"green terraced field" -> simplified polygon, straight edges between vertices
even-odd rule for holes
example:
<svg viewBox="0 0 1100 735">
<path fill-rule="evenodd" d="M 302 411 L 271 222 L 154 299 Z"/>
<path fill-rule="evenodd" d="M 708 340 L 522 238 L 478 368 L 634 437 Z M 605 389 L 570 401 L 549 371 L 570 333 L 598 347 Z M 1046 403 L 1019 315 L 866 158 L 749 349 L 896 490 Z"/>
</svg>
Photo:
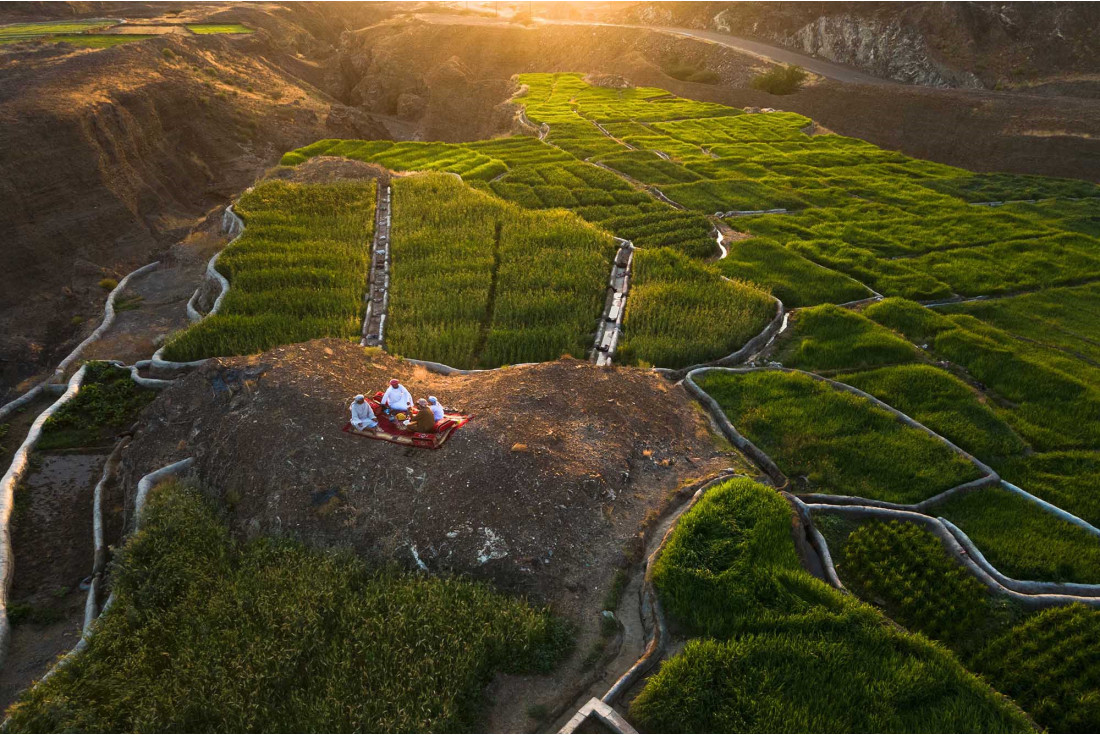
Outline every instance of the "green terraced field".
<svg viewBox="0 0 1100 735">
<path fill-rule="evenodd" d="M 654 568 L 654 582 L 671 619 L 693 636 L 681 653 L 663 663 L 631 705 L 629 714 L 649 732 L 796 732 L 1031 731 L 1023 715 L 962 667 L 952 654 L 925 639 L 890 626 L 874 609 L 834 590 L 803 570 L 790 537 L 791 509 L 773 490 L 747 480 L 734 480 L 714 488 L 681 520 Z"/>
<path fill-rule="evenodd" d="M 612 238 L 567 212 L 531 212 L 472 189 L 453 177 L 434 174 L 397 179 L 393 187 L 393 268 L 390 300 L 388 346 L 392 352 L 467 368 L 552 360 L 566 353 L 582 357 L 589 351 L 604 303 L 607 276 L 615 249 Z"/>
<path fill-rule="evenodd" d="M 547 137 L 517 136 L 467 143 L 323 140 L 284 155 L 283 165 L 296 166 L 315 156 L 341 156 L 398 170 L 443 172 L 404 179 L 395 186 L 394 291 L 387 327 L 393 352 L 466 367 L 578 354 L 590 346 L 613 252 L 608 234 L 631 240 L 637 248 L 617 363 L 675 368 L 723 357 L 757 333 L 774 313 L 770 292 L 796 313 L 766 359 L 836 377 L 901 410 L 994 467 L 1009 481 L 1095 524 L 1100 520 L 1100 188 L 1090 182 L 967 170 L 913 158 L 843 135 L 815 135 L 811 119 L 789 112 L 755 113 L 679 97 L 660 89 L 592 86 L 579 73 L 521 74 L 515 104 Z M 922 665 L 906 680 L 895 639 L 869 634 L 851 610 L 839 611 L 828 590 L 808 591 L 789 569 L 758 571 L 763 547 L 747 550 L 726 532 L 750 519 L 711 516 L 690 572 L 666 567 L 661 595 L 680 625 L 700 636 L 652 678 L 630 713 L 648 729 L 798 730 L 909 729 L 1026 729 L 1027 724 L 982 702 L 935 699 L 970 675 Z M 1086 640 L 1096 615 L 1055 611 L 1028 616 L 979 590 L 923 533 L 909 527 L 834 527 L 821 523 L 855 591 L 907 625 L 940 639 L 1048 727 L 1091 731 L 1100 726 L 1100 681 L 1060 666 L 1031 685 L 1013 667 L 1008 645 L 1035 648 L 1045 619 Z M 868 402 L 802 376 L 772 373 L 735 376 L 712 373 L 701 380 L 740 430 L 773 458 L 801 490 L 913 503 L 979 475 L 973 465 Z M 1009 576 L 1100 582 L 1096 539 L 1002 490 L 986 488 L 934 509 L 963 528 L 992 563 Z M 836 678 L 814 679 L 821 660 L 838 670 L 888 672 L 882 687 L 905 704 L 882 709 L 853 672 L 839 698 L 860 704 L 845 710 L 791 707 L 837 687 Z M 462 297 L 438 304 L 413 297 L 426 278 L 445 284 Z M 995 298 L 927 307 L 920 303 L 987 295 Z M 1091 672 L 1097 658 L 1082 653 L 1072 665 Z M 874 295 L 888 298 L 865 307 L 837 307 Z M 522 243 L 538 241 L 545 247 L 525 255 Z M 760 502 L 741 492 L 737 499 L 755 510 Z M 766 689 L 753 685 L 761 671 L 770 676 Z M 766 555 L 781 555 L 778 532 Z M 994 208 L 976 202 L 1026 200 Z M 729 254 L 719 261 L 718 231 Z"/>
<path fill-rule="evenodd" d="M 1057 517 L 1019 496 L 999 488 L 992 488 L 950 499 L 937 507 L 935 512 L 955 524 L 971 538 L 990 563 L 1003 573 L 1016 579 L 1100 584 L 1100 540 L 1094 535 Z"/>
<path fill-rule="evenodd" d="M 240 198 L 235 210 L 247 223 L 244 234 L 223 251 L 216 268 L 229 280 L 230 288 L 220 311 L 173 337 L 165 346 L 165 359 L 187 361 L 206 357 L 257 353 L 278 345 L 325 337 L 357 338 L 361 331 L 374 220 L 375 182 L 302 185 L 273 181 L 263 183 Z"/>
<path fill-rule="evenodd" d="M 981 476 L 981 471 L 934 438 L 898 422 L 895 417 L 864 399 L 803 375 L 772 371 L 741 374 L 710 372 L 696 380 L 701 388 L 715 398 L 734 426 L 772 459 L 790 479 L 804 478 L 805 485 L 799 491 L 856 496 L 904 504 L 915 503 Z"/>
</svg>

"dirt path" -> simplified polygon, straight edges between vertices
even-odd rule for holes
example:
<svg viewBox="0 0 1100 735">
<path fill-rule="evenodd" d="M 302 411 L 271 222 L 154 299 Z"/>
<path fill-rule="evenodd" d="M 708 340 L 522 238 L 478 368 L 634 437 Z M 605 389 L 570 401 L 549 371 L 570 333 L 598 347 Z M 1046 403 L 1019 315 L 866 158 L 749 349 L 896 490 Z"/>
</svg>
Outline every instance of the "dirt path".
<svg viewBox="0 0 1100 735">
<path fill-rule="evenodd" d="M 8 607 L 13 621 L 11 642 L 5 663 L 0 673 L 0 707 L 6 708 L 24 688 L 42 676 L 56 658 L 71 649 L 80 640 L 86 595 L 81 585 L 91 572 L 93 555 L 92 507 L 93 491 L 106 457 L 100 454 L 39 454 L 36 460 L 41 465 L 29 475 L 18 490 L 11 525 L 15 572 Z M 112 544 L 117 536 L 107 537 Z"/>
<path fill-rule="evenodd" d="M 227 237 L 220 232 L 220 211 L 217 216 L 211 215 L 195 233 L 172 248 L 157 269 L 136 279 L 119 297 L 117 317 L 108 332 L 84 351 L 83 359 L 118 360 L 130 364 L 151 357 L 164 337 L 189 325 L 186 305 L 201 280 L 208 258 L 226 243 Z"/>
</svg>

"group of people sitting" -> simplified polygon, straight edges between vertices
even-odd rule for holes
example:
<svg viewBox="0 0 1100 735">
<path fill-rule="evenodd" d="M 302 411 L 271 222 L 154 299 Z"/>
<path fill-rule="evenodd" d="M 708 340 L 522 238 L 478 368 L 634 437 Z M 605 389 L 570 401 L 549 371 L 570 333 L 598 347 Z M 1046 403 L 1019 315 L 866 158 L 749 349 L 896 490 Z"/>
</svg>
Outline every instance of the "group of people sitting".
<svg viewBox="0 0 1100 735">
<path fill-rule="evenodd" d="M 401 422 L 410 430 L 421 433 L 434 433 L 438 422 L 444 419 L 444 409 L 435 396 L 419 399 L 416 403 L 417 409 L 414 414 L 412 394 L 396 379 L 392 379 L 380 401 L 381 408 L 385 415 L 395 422 Z M 352 426 L 357 430 L 378 427 L 378 422 L 374 410 L 363 394 L 358 394 L 350 406 Z"/>
</svg>

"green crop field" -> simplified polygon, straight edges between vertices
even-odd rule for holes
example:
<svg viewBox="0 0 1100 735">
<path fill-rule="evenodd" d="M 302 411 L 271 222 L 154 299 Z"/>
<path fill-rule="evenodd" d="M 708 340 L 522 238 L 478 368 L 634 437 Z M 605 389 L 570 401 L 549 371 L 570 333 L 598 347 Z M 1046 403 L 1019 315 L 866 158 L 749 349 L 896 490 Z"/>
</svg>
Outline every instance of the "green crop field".
<svg viewBox="0 0 1100 735">
<path fill-rule="evenodd" d="M 398 179 L 393 186 L 393 268 L 387 342 L 392 352 L 466 368 L 551 360 L 567 353 L 583 358 L 590 348 L 604 302 L 607 278 L 615 248 L 611 238 L 569 212 L 531 212 L 472 189 L 453 177 L 437 174 Z"/>
<path fill-rule="evenodd" d="M 936 514 L 948 519 L 965 532 L 994 566 L 1006 575 L 1019 579 L 1100 584 L 1100 538 L 1060 518 L 1015 494 L 1001 488 L 989 488 L 977 492 L 952 498 L 935 509 Z"/>
<path fill-rule="evenodd" d="M 906 414 L 973 454 L 991 461 L 1017 457 L 1026 451 L 1026 444 L 976 390 L 941 368 L 925 364 L 916 364 L 881 368 L 860 373 L 839 375 L 835 379 L 865 391 Z"/>
<path fill-rule="evenodd" d="M 772 490 L 747 480 L 734 480 L 712 489 L 679 523 L 653 570 L 655 584 L 669 616 L 692 636 L 682 653 L 663 663 L 631 705 L 630 714 L 645 730 L 660 732 L 1010 732 L 1031 730 L 1023 714 L 967 672 L 949 652 L 920 637 L 899 631 L 868 606 L 834 590 L 803 570 L 791 541 L 791 507 Z"/>
<path fill-rule="evenodd" d="M 726 280 L 705 266 L 673 250 L 664 248 L 655 250 L 638 250 L 634 257 L 634 278 L 624 320 L 627 338 L 621 345 L 620 360 L 629 364 L 636 361 L 660 367 L 675 367 L 694 364 L 722 357 L 736 350 L 765 327 L 777 315 L 774 301 L 765 293 L 748 284 Z M 716 322 L 722 322 L 723 328 L 720 332 L 711 327 Z"/>
<path fill-rule="evenodd" d="M 768 238 L 750 238 L 745 240 L 727 241 L 729 256 L 718 263 L 719 270 L 728 277 L 742 279 L 768 289 L 789 308 L 805 307 L 825 303 L 843 303 L 867 298 L 872 295 L 869 289 L 854 279 L 832 270 L 822 267 Z"/>
<path fill-rule="evenodd" d="M 1080 605 L 1050 609 L 1034 615 L 992 640 L 972 661 L 972 667 L 996 685 L 999 690 L 1018 701 L 1039 722 L 1054 732 L 1094 732 L 1100 725 L 1100 707 L 1097 703 L 1097 690 L 1100 686 L 1100 611 Z"/>
<path fill-rule="evenodd" d="M 910 523 L 872 521 L 855 524 L 830 515 L 814 518 L 823 529 L 830 545 L 841 550 L 836 563 L 846 587 L 877 605 L 908 628 L 929 635 L 950 647 L 970 669 L 979 673 L 996 689 L 1014 698 L 1041 725 L 1053 732 L 1093 732 L 1100 723 L 1100 711 L 1092 704 L 1098 686 L 1100 611 L 1077 605 L 1029 613 L 1016 604 L 990 595 L 985 587 L 964 571 L 932 534 Z"/>
<path fill-rule="evenodd" d="M 741 374 L 710 372 L 697 381 L 702 389 L 715 398 L 734 426 L 775 461 L 789 478 L 806 478 L 804 491 L 856 496 L 905 504 L 919 502 L 957 485 L 981 477 L 981 471 L 934 438 L 898 422 L 893 415 L 861 398 L 804 375 L 770 371 Z"/>
<path fill-rule="evenodd" d="M 374 182 L 301 185 L 275 181 L 262 183 L 239 199 L 236 210 L 246 223 L 245 233 L 224 251 L 216 266 L 231 284 L 220 311 L 173 337 L 165 346 L 165 359 L 185 361 L 220 355 L 251 354 L 277 345 L 324 337 L 358 337 L 361 328 L 374 222 L 375 190 Z"/>
<path fill-rule="evenodd" d="M 1100 369 L 1063 351 L 1024 341 L 968 315 L 942 315 L 912 302 L 889 299 L 868 307 L 865 313 L 874 320 L 901 333 L 915 342 L 926 344 L 933 355 L 961 366 L 975 379 L 981 382 L 1004 407 L 1003 415 L 1013 428 L 1036 449 L 1046 451 L 1100 446 L 1100 423 L 1094 419 L 1100 415 Z"/>
<path fill-rule="evenodd" d="M 814 371 L 826 371 L 844 368 L 862 368 L 919 361 L 919 352 L 913 345 L 860 314 L 829 304 L 819 306 L 800 310 L 776 351 L 776 358 L 785 366 Z"/>
<path fill-rule="evenodd" d="M 479 729 L 485 715 L 484 687 L 495 672 L 546 673 L 571 644 L 568 626 L 545 611 L 495 592 L 484 584 L 370 569 L 349 553 L 313 550 L 289 540 L 262 537 L 246 542 L 237 541 L 201 492 L 173 483 L 156 488 L 149 496 L 143 528 L 129 539 L 116 558 L 115 603 L 101 618 L 87 649 L 50 679 L 28 691 L 9 711 L 8 729 L 13 732 L 103 731 L 278 732 L 342 731 L 449 732 Z"/>
<path fill-rule="evenodd" d="M 255 32 L 250 27 L 237 23 L 229 23 L 221 24 L 211 23 L 209 24 L 187 24 L 185 27 L 193 33 L 201 35 L 214 34 L 245 34 Z"/>
<path fill-rule="evenodd" d="M 39 38 L 50 35 L 72 35 L 102 29 L 116 24 L 114 20 L 93 19 L 89 20 L 54 21 L 19 23 L 0 25 L 0 43 L 19 41 Z"/>
<path fill-rule="evenodd" d="M 874 521 L 859 526 L 841 545 L 836 563 L 845 585 L 865 599 L 879 600 L 888 614 L 901 624 L 955 647 L 962 643 L 984 624 L 992 602 L 986 588 L 957 562 L 946 554 L 939 539 L 929 532 L 911 523 Z"/>
</svg>

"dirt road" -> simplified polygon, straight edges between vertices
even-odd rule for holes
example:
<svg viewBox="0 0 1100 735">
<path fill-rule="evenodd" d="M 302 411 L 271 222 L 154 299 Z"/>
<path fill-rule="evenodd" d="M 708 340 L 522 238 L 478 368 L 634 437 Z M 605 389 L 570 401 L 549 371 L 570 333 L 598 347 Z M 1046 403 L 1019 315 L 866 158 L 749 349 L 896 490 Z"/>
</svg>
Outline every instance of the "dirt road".
<svg viewBox="0 0 1100 735">
<path fill-rule="evenodd" d="M 591 21 L 564 21 L 540 20 L 541 23 L 560 25 L 606 26 L 660 32 L 714 43 L 776 63 L 797 65 L 815 74 L 842 82 L 856 84 L 897 85 L 895 81 L 880 78 L 857 70 L 851 67 L 822 60 L 772 45 L 712 31 L 677 27 L 652 26 L 602 23 Z"/>
</svg>

